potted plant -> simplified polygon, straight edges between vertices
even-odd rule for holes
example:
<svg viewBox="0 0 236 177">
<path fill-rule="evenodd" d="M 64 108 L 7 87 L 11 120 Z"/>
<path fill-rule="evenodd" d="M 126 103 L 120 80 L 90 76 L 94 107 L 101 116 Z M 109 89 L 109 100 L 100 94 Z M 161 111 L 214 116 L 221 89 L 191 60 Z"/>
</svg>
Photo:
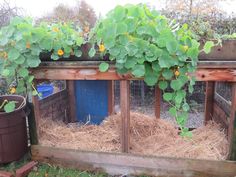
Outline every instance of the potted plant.
<svg viewBox="0 0 236 177">
<path fill-rule="evenodd" d="M 109 54 L 109 60 L 114 61 L 117 71 L 122 74 L 129 73 L 138 78 L 143 77 L 147 85 L 152 86 L 158 84 L 159 88 L 163 90 L 164 94 L 163 95 L 164 100 L 169 102 L 170 106 L 169 113 L 174 116 L 181 130 L 181 136 L 191 136 L 191 134 L 185 126 L 188 117 L 189 105 L 186 101 L 186 95 L 187 91 L 192 92 L 195 79 L 189 75 L 196 70 L 197 63 L 199 54 L 202 50 L 199 49 L 200 43 L 194 38 L 194 34 L 189 29 L 187 23 L 181 26 L 175 23 L 175 21 L 167 18 L 155 10 L 149 8 L 143 4 L 138 5 L 134 5 L 118 6 L 109 12 L 106 17 L 98 22 L 90 36 L 92 37 L 89 39 L 99 46 L 99 51 L 103 54 Z M 99 68 L 101 72 L 106 72 L 110 66 L 106 61 L 100 64 Z M 213 42 L 206 42 L 203 51 L 208 53 L 214 44 Z M 171 92 L 166 89 L 171 87 Z"/>
</svg>

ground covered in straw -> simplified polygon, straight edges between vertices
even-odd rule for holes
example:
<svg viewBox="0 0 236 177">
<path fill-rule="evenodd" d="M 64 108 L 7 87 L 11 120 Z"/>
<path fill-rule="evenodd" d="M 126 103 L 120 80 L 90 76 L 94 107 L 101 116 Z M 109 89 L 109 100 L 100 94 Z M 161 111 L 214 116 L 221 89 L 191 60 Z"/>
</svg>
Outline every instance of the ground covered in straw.
<svg viewBox="0 0 236 177">
<path fill-rule="evenodd" d="M 131 138 L 130 136 L 131 144 L 131 153 L 148 155 L 191 158 L 223 160 L 227 158 L 228 148 L 228 143 L 225 134 L 216 123 L 211 122 L 206 126 L 202 126 L 192 131 L 193 135 L 192 139 L 183 138 L 178 135 L 178 131 L 173 124 L 162 119 L 158 120 L 153 117 L 147 116 L 143 114 L 132 112 L 131 115 Z M 120 113 L 116 115 L 113 115 L 105 119 L 101 125 L 83 125 L 75 123 L 73 124 L 65 124 L 59 121 L 53 121 L 49 119 L 42 119 L 40 122 L 40 145 L 64 148 L 94 151 L 116 152 L 120 152 L 121 146 L 120 136 L 121 128 L 121 120 Z"/>
</svg>

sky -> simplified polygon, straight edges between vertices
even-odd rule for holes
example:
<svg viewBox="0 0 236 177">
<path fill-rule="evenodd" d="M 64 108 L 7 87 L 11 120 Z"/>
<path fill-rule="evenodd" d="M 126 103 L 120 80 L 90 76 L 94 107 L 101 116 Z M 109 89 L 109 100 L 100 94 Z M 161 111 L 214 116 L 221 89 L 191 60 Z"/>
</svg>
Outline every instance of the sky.
<svg viewBox="0 0 236 177">
<path fill-rule="evenodd" d="M 49 13 L 55 7 L 60 4 L 65 4 L 69 6 L 73 6 L 76 4 L 77 0 L 8 0 L 11 4 L 12 6 L 16 6 L 22 8 L 24 12 L 25 15 L 35 17 L 40 17 L 45 15 Z M 149 3 L 149 4 L 154 6 L 158 9 L 160 9 L 164 7 L 164 0 L 86 0 L 87 3 L 91 5 L 94 9 L 97 15 L 102 14 L 100 15 L 105 15 L 106 13 L 117 5 L 123 5 L 128 3 L 132 4 L 136 4 L 141 2 L 145 3 Z M 222 2 L 220 6 L 225 10 L 226 10 L 228 14 L 231 14 L 233 11 L 236 15 L 236 0 L 227 0 L 224 2 Z M 2 1 L 4 0 L 0 0 L 0 2 Z"/>
</svg>

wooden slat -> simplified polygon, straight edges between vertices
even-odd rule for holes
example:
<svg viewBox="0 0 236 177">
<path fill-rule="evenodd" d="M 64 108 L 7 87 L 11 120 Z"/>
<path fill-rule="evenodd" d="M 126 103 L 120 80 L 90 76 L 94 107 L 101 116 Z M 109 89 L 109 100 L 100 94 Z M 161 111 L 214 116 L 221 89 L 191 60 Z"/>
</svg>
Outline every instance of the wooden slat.
<svg viewBox="0 0 236 177">
<path fill-rule="evenodd" d="M 112 115 L 114 112 L 114 103 L 115 105 L 114 100 L 114 81 L 108 81 L 108 115 Z"/>
<path fill-rule="evenodd" d="M 76 114 L 76 107 L 75 92 L 75 86 L 74 82 L 76 81 L 66 81 L 66 85 L 68 94 L 68 100 L 69 120 L 68 118 L 67 122 L 75 122 L 77 121 Z"/>
<path fill-rule="evenodd" d="M 97 67 L 92 69 L 72 68 L 53 68 L 47 69 L 38 67 L 40 68 L 33 69 L 32 72 L 35 77 L 35 79 L 41 79 L 62 80 L 120 80 L 124 79 L 131 80 L 138 80 L 143 78 L 133 78 L 131 74 L 127 74 L 121 75 L 117 73 L 116 72 L 114 68 L 109 69 L 107 72 L 100 72 Z M 198 81 L 227 81 L 231 82 L 235 81 L 236 83 L 236 69 L 197 69 L 196 73 L 192 75 L 194 75 Z"/>
<path fill-rule="evenodd" d="M 228 121 L 229 116 L 225 113 L 225 112 L 218 104 L 214 103 L 213 104 L 213 120 L 221 125 L 221 127 L 225 129 L 227 132 L 229 124 Z"/>
<path fill-rule="evenodd" d="M 111 175 L 126 175 L 130 174 L 135 175 L 142 175 L 144 174 L 152 176 L 187 177 L 234 177 L 236 174 L 236 162 L 228 161 L 221 161 L 201 160 L 191 159 L 173 158 L 163 157 L 141 156 L 129 154 L 117 153 L 93 152 L 80 151 L 76 150 L 61 149 L 49 147 L 45 147 L 36 145 L 31 147 L 32 159 L 37 161 L 59 165 L 72 168 L 76 168 L 81 170 L 98 171 L 104 171 Z"/>
<path fill-rule="evenodd" d="M 222 69 L 224 68 L 225 69 L 236 68 L 236 58 L 235 61 L 226 61 L 223 59 L 220 61 L 199 61 L 197 67 L 200 68 L 207 68 L 205 69 L 215 68 L 220 69 L 218 68 Z"/>
<path fill-rule="evenodd" d="M 230 144 L 229 155 L 232 160 L 236 160 L 236 83 L 233 83 L 232 92 L 232 100 L 230 116 L 229 126 L 228 133 L 228 137 Z"/>
<path fill-rule="evenodd" d="M 213 111 L 214 95 L 214 87 L 215 83 L 213 82 L 207 82 L 206 85 L 205 101 L 205 107 L 204 122 L 205 126 L 206 124 L 209 120 L 212 120 L 213 116 Z"/>
<path fill-rule="evenodd" d="M 121 110 L 122 128 L 121 138 L 122 148 L 122 152 L 129 152 L 130 142 L 130 82 L 126 80 L 121 80 L 120 83 L 120 104 Z"/>
<path fill-rule="evenodd" d="M 161 91 L 159 87 L 157 85 L 155 88 L 155 117 L 158 119 L 160 119 L 161 103 Z"/>
<path fill-rule="evenodd" d="M 236 49 L 235 51 L 236 45 L 236 40 L 223 40 L 222 42 L 222 46 L 218 45 L 219 46 L 214 46 L 209 54 L 203 53 L 205 52 L 200 53 L 199 58 L 201 60 L 236 60 Z"/>
</svg>

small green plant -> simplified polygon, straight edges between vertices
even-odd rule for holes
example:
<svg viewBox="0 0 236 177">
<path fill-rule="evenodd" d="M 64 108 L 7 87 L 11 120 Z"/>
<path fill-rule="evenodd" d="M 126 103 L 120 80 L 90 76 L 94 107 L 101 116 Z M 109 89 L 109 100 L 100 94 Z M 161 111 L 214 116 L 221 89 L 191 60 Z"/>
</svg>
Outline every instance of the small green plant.
<svg viewBox="0 0 236 177">
<path fill-rule="evenodd" d="M 127 73 L 132 73 L 133 76 L 138 78 L 143 77 L 147 85 L 152 86 L 157 84 L 164 93 L 163 97 L 171 106 L 168 112 L 173 116 L 174 116 L 181 130 L 181 135 L 186 136 L 191 136 L 191 134 L 185 126 L 188 117 L 189 105 L 186 101 L 186 91 L 193 92 L 193 86 L 196 80 L 191 75 L 196 69 L 198 58 L 200 51 L 199 47 L 200 43 L 195 39 L 193 34 L 189 29 L 187 24 L 180 26 L 173 21 L 167 18 L 156 11 L 148 8 L 146 5 L 141 4 L 139 5 L 134 5 L 118 6 L 107 14 L 106 18 L 100 20 L 91 34 L 91 41 L 95 41 L 99 47 L 99 51 L 104 54 L 108 53 L 111 61 L 115 61 L 115 65 L 118 72 L 122 74 Z M 210 48 L 215 44 L 210 41 L 205 44 L 203 49 L 206 53 L 210 53 Z M 104 72 L 108 70 L 109 64 L 104 62 L 99 65 L 100 71 Z M 173 90 L 170 92 L 165 90 L 169 87 Z M 186 84 L 188 89 L 189 90 L 184 90 Z M 91 49 L 93 54 L 95 49 Z M 101 52 L 100 48 L 104 49 Z"/>
<path fill-rule="evenodd" d="M 16 89 L 14 93 L 20 94 L 25 93 L 29 90 L 33 90 L 33 95 L 38 93 L 33 85 L 33 81 L 34 77 L 30 72 L 30 68 L 38 67 L 41 62 L 39 56 L 41 52 L 51 53 L 51 57 L 54 61 L 62 57 L 68 57 L 71 55 L 81 56 L 82 54 L 80 47 L 84 41 L 83 37 L 81 37 L 79 32 L 81 31 L 79 28 L 75 30 L 72 25 L 64 24 L 53 24 L 49 25 L 45 23 L 37 26 L 33 23 L 32 19 L 28 18 L 21 18 L 17 17 L 12 19 L 9 25 L 1 28 L 0 33 L 0 55 L 1 67 L 0 73 L 3 77 L 8 78 L 12 78 L 16 83 L 15 87 Z M 8 107 L 10 103 L 12 105 L 13 103 L 9 101 L 5 105 L 4 107 Z M 10 112 L 14 110 L 11 105 L 11 109 L 7 111 Z"/>
</svg>

